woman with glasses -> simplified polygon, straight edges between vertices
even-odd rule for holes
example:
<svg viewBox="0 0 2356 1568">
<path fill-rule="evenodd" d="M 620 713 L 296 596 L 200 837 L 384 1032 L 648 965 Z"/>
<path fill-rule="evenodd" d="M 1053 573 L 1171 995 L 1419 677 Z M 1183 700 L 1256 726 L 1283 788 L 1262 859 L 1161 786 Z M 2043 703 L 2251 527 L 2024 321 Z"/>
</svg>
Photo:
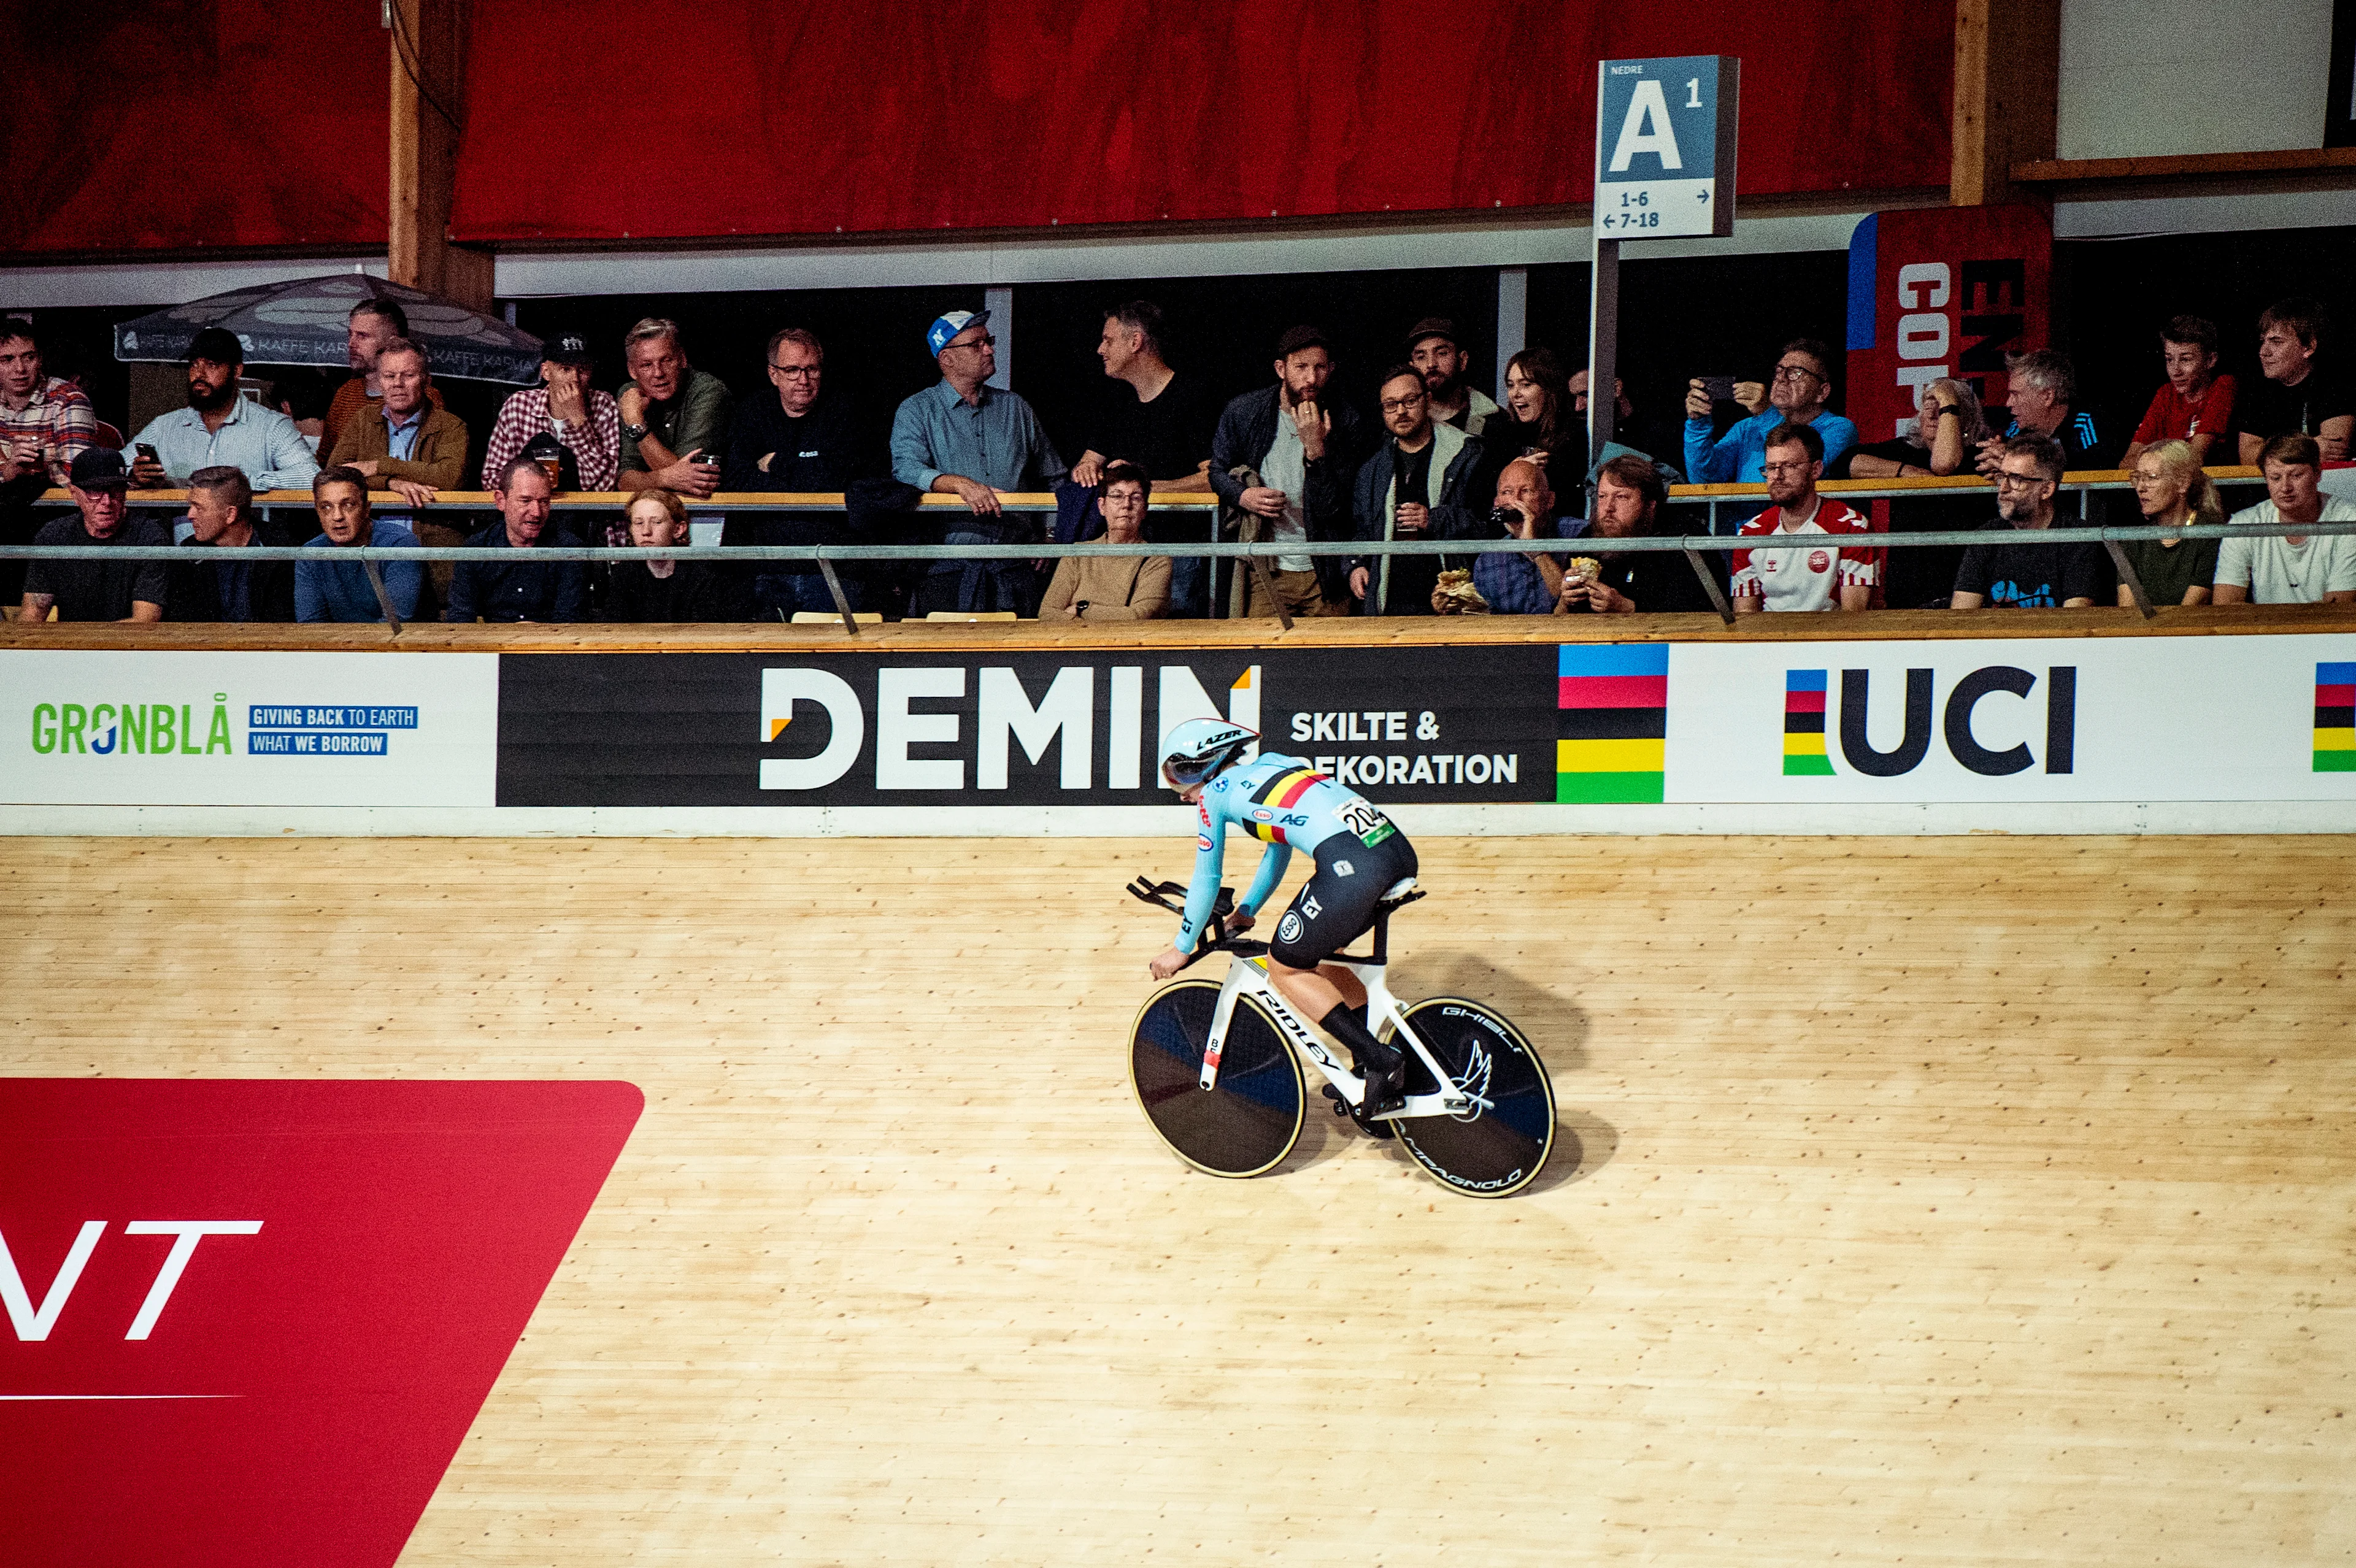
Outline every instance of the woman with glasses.
<svg viewBox="0 0 2356 1568">
<path fill-rule="evenodd" d="M 2222 501 L 2188 441 L 2168 439 L 2147 447 L 2136 455 L 2132 480 L 2143 523 L 2166 528 L 2222 524 L 2224 519 Z M 2222 541 L 2214 539 L 2189 541 L 2178 537 L 2125 542 L 2122 549 L 2153 606 L 2201 605 L 2209 602 Z M 2133 594 L 2124 581 L 2118 585 L 2117 603 L 2123 608 L 2134 607 Z"/>
<path fill-rule="evenodd" d="M 1173 571 L 1171 559 L 1162 556 L 1071 557 L 1060 560 L 1038 611 L 1041 621 L 1161 619 L 1168 611 Z M 1143 542 L 1150 481 L 1142 468 L 1118 461 L 1104 470 L 1098 487 L 1099 504 L 1108 528 L 1104 542 L 1127 545 Z"/>
</svg>

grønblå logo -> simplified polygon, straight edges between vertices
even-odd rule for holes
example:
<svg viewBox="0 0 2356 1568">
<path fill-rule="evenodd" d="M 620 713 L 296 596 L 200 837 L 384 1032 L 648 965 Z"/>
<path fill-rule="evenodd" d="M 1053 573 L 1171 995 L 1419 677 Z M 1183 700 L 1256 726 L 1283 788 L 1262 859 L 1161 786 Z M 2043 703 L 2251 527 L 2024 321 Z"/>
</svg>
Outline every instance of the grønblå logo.
<svg viewBox="0 0 2356 1568">
<path fill-rule="evenodd" d="M 201 708 L 195 704 L 145 703 L 37 703 L 32 709 L 31 746 L 37 755 L 180 756 L 235 755 L 226 693 L 215 693 L 209 720 L 200 719 Z"/>
</svg>

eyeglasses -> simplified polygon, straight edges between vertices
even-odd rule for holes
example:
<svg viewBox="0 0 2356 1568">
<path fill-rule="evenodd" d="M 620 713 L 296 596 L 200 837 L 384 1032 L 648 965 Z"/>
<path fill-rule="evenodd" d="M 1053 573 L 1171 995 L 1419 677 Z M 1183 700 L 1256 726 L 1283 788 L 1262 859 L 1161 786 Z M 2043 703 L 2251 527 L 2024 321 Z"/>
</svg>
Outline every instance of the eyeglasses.
<svg viewBox="0 0 2356 1568">
<path fill-rule="evenodd" d="M 785 366 L 771 364 L 769 368 L 771 371 L 791 379 L 815 379 L 819 377 L 820 368 L 817 366 Z"/>
<path fill-rule="evenodd" d="M 1771 477 L 1785 474 L 1797 475 L 1804 474 L 1813 464 L 1812 461 L 1781 464 L 1772 463 L 1764 464 L 1762 469 L 1764 475 Z"/>
<path fill-rule="evenodd" d="M 1804 379 L 1825 380 L 1819 373 L 1804 366 L 1788 365 L 1778 365 L 1773 371 L 1772 379 L 1777 382 L 1795 382 Z"/>
<path fill-rule="evenodd" d="M 2020 475 L 2008 472 L 1998 472 L 1994 480 L 1997 489 L 2024 489 L 2042 485 L 2054 483 L 2041 475 Z"/>
<path fill-rule="evenodd" d="M 1421 407 L 1429 400 L 1425 394 L 1417 394 L 1405 399 L 1386 399 L 1381 401 L 1380 408 L 1385 414 L 1399 413 Z"/>
<path fill-rule="evenodd" d="M 961 343 L 955 343 L 945 346 L 945 351 L 953 348 L 961 348 L 976 350 L 994 347 L 995 337 L 986 334 L 980 337 Z"/>
</svg>

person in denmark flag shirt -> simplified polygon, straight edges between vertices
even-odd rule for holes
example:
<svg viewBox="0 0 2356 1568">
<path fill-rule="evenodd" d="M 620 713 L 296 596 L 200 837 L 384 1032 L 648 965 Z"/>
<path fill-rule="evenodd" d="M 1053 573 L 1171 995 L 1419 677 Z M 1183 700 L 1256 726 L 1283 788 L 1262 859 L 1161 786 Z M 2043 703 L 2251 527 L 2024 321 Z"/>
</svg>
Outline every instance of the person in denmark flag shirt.
<svg viewBox="0 0 2356 1568">
<path fill-rule="evenodd" d="M 1741 527 L 1740 538 L 1804 534 L 1828 536 L 1821 547 L 1736 550 L 1730 559 L 1733 607 L 1738 613 L 1769 612 L 1859 611 L 1869 608 L 1879 571 L 1874 549 L 1862 539 L 1871 532 L 1867 520 L 1842 502 L 1818 495 L 1816 486 L 1823 471 L 1823 439 L 1809 426 L 1787 422 L 1768 433 L 1764 455 L 1764 476 L 1772 507 Z M 1859 536 L 1859 543 L 1846 542 L 1851 535 Z"/>
</svg>

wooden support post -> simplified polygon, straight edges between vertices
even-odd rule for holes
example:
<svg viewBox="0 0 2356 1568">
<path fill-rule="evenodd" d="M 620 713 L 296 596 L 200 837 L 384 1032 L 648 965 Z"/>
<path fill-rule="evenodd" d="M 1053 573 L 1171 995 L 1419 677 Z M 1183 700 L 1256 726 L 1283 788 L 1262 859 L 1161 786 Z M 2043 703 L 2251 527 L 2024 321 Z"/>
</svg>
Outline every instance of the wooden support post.
<svg viewBox="0 0 2356 1568">
<path fill-rule="evenodd" d="M 387 8 L 391 78 L 389 219 L 389 273 L 393 281 L 423 289 L 487 314 L 492 308 L 493 268 L 489 251 L 450 244 L 447 236 L 455 184 L 455 167 L 464 115 L 466 48 L 471 0 L 390 0 Z"/>
<path fill-rule="evenodd" d="M 2015 164 L 2054 157 L 2057 123 L 2060 0 L 1956 0 L 1950 204 L 1959 206 L 1994 205 L 2019 199 L 2043 199 L 2043 193 L 2014 188 L 2010 176 Z"/>
</svg>

